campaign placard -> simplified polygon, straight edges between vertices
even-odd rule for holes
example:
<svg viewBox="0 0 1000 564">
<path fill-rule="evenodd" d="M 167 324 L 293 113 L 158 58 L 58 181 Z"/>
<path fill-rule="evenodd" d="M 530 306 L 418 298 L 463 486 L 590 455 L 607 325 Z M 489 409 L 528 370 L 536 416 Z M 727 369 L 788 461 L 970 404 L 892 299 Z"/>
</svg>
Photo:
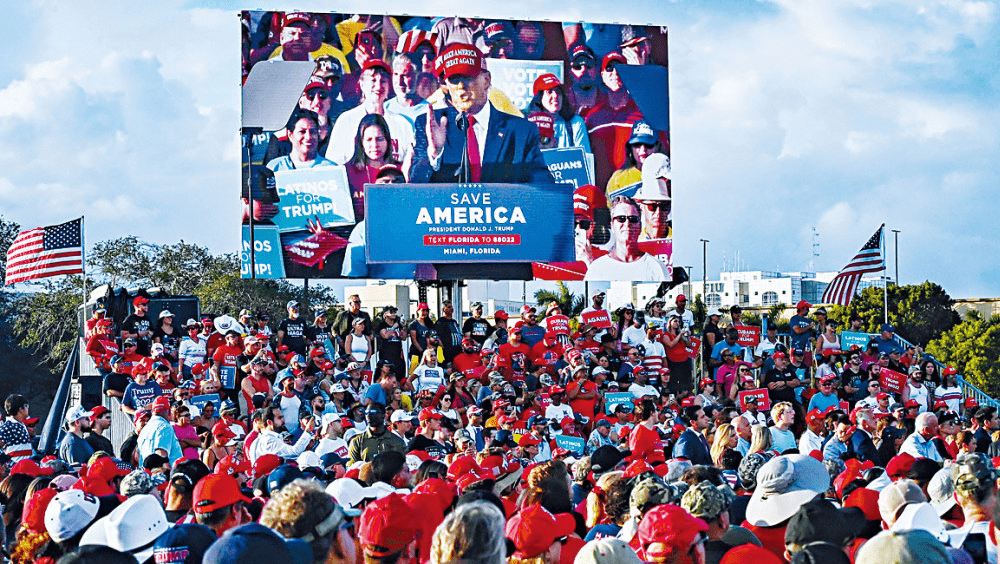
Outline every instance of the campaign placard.
<svg viewBox="0 0 1000 564">
<path fill-rule="evenodd" d="M 221 397 L 217 394 L 204 394 L 202 395 L 194 396 L 189 399 L 189 404 L 196 406 L 201 410 L 203 410 L 205 403 L 212 402 L 217 409 L 221 404 Z M 219 415 L 217 411 L 215 415 Z"/>
<path fill-rule="evenodd" d="M 574 258 L 572 231 L 573 227 L 572 188 L 563 185 L 470 184 L 366 184 L 366 220 L 367 257 L 368 263 L 416 262 L 447 263 L 563 261 Z M 392 229 L 376 229 L 379 224 L 392 225 Z"/>
<path fill-rule="evenodd" d="M 563 335 L 568 336 L 570 333 L 570 327 L 569 318 L 564 315 L 553 315 L 545 318 L 544 321 L 546 329 L 550 332 L 552 332 L 558 335 Z"/>
<path fill-rule="evenodd" d="M 736 325 L 732 325 L 739 331 L 738 344 L 742 346 L 746 346 L 755 347 L 759 344 L 761 335 L 761 328 L 756 326 Z"/>
<path fill-rule="evenodd" d="M 556 446 L 570 451 L 574 456 L 579 457 L 583 456 L 585 451 L 585 440 L 580 437 L 576 437 L 560 435 L 555 435 Z"/>
<path fill-rule="evenodd" d="M 587 312 L 581 314 L 581 321 L 598 329 L 606 329 L 612 327 L 612 320 L 610 314 L 607 310 L 601 310 L 597 311 Z"/>
<path fill-rule="evenodd" d="M 236 366 L 219 366 L 219 377 L 224 389 L 234 389 L 236 380 Z"/>
<path fill-rule="evenodd" d="M 903 391 L 906 385 L 908 377 L 904 374 L 887 368 L 882 368 L 880 372 L 880 384 L 883 390 L 888 392 L 901 394 Z"/>
<path fill-rule="evenodd" d="M 759 389 L 747 390 L 739 391 L 737 394 L 739 404 L 741 411 L 746 411 L 746 406 L 745 402 L 746 398 L 752 396 L 758 398 L 758 408 L 762 411 L 766 411 L 770 409 L 770 404 L 768 392 L 767 388 L 761 388 Z"/>
<path fill-rule="evenodd" d="M 272 220 L 280 232 L 307 230 L 311 220 L 326 228 L 355 224 L 354 212 L 346 170 L 343 166 L 321 166 L 307 169 L 299 169 L 275 172 L 276 191 L 279 199 L 277 213 Z"/>
<path fill-rule="evenodd" d="M 253 235 L 254 261 L 253 267 L 256 271 L 256 278 L 277 279 L 285 278 L 285 272 L 281 249 L 281 244 L 278 230 L 274 225 L 269 226 L 255 226 Z M 250 227 L 244 224 L 243 231 L 241 257 L 241 277 L 250 277 L 251 267 L 250 252 L 251 244 Z"/>
<path fill-rule="evenodd" d="M 856 345 L 863 350 L 866 348 L 869 340 L 876 335 L 865 333 L 843 331 L 840 336 L 841 350 L 845 351 L 849 351 L 851 346 Z"/>
<path fill-rule="evenodd" d="M 626 406 L 628 411 L 631 412 L 634 406 L 634 396 L 628 392 L 605 393 L 605 412 L 608 414 L 613 414 L 616 406 L 622 404 Z"/>
<path fill-rule="evenodd" d="M 534 82 L 539 76 L 549 73 L 553 74 L 563 83 L 563 76 L 564 66 L 561 61 L 534 61 L 528 60 L 488 58 L 486 63 L 491 75 L 491 88 L 495 88 L 503 92 L 515 107 L 522 111 L 526 110 L 534 97 L 533 88 Z"/>
<path fill-rule="evenodd" d="M 686 351 L 690 359 L 695 359 L 700 354 L 701 342 L 701 338 L 696 336 L 690 336 L 690 344 L 686 346 Z"/>
<path fill-rule="evenodd" d="M 585 185 L 594 183 L 592 172 L 588 169 L 586 153 L 582 147 L 567 147 L 541 150 L 543 157 L 550 172 L 557 183 L 571 184 L 574 189 Z"/>
</svg>

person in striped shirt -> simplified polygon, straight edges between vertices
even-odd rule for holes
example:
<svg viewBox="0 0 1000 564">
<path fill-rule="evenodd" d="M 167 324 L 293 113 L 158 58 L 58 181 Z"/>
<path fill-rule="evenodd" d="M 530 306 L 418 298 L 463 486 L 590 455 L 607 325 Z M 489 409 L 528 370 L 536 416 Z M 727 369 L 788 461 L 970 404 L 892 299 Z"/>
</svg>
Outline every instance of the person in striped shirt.
<svg viewBox="0 0 1000 564">
<path fill-rule="evenodd" d="M 30 457 L 34 454 L 31 442 L 31 436 L 24 421 L 29 418 L 29 404 L 26 398 L 19 394 L 10 394 L 4 402 L 4 408 L 8 416 L 0 425 L 0 440 L 3 444 L 4 453 L 14 462 Z"/>
</svg>

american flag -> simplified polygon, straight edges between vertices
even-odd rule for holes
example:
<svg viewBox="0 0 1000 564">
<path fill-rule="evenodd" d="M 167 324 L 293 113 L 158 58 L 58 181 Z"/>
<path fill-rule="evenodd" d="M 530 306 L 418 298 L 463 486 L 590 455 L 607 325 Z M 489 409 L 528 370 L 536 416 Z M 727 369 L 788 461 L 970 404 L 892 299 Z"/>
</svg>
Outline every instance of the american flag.
<svg viewBox="0 0 1000 564">
<path fill-rule="evenodd" d="M 82 222 L 82 218 L 58 225 L 41 227 L 19 233 L 8 250 L 5 280 L 6 285 L 33 279 L 68 274 L 83 273 Z"/>
<path fill-rule="evenodd" d="M 881 242 L 884 229 L 884 223 L 868 241 L 854 258 L 838 274 L 829 284 L 822 297 L 822 303 L 847 306 L 855 294 L 863 274 L 881 271 L 885 269 L 885 265 L 881 249 Z"/>
</svg>

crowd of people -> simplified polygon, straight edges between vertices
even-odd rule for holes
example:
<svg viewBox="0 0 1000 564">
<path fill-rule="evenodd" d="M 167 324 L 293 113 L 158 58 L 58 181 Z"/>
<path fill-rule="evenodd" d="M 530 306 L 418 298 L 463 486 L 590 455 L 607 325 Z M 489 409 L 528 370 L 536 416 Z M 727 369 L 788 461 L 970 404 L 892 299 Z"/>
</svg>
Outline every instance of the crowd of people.
<svg viewBox="0 0 1000 564">
<path fill-rule="evenodd" d="M 595 262 L 591 279 L 668 280 L 669 247 L 648 245 L 644 242 L 670 239 L 672 222 L 668 132 L 654 127 L 619 74 L 620 66 L 666 65 L 666 33 L 652 26 L 611 25 L 451 18 L 393 17 L 293 12 L 244 12 L 243 65 L 245 78 L 256 63 L 269 60 L 314 61 L 317 65 L 284 129 L 254 138 L 249 161 L 260 164 L 260 179 L 246 183 L 260 188 L 244 194 L 244 218 L 266 223 L 278 212 L 274 173 L 322 167 L 345 168 L 356 227 L 348 240 L 363 248 L 365 185 L 383 182 L 462 182 L 550 184 L 554 181 L 541 150 L 576 147 L 593 156 L 594 183 L 581 187 L 575 199 L 577 254 L 583 273 Z M 489 59 L 524 60 L 528 74 L 536 74 L 524 105 L 513 102 L 516 92 L 502 92 L 490 73 Z M 667 107 L 666 93 L 648 81 L 635 80 L 632 89 L 645 88 L 642 99 L 656 99 L 656 108 Z M 377 277 L 362 264 L 345 262 L 333 276 Z M 551 72 L 533 72 L 532 61 L 561 62 L 566 79 Z M 302 214 L 302 236 L 316 235 L 316 227 L 305 223 L 312 213 Z"/>
<path fill-rule="evenodd" d="M 147 298 L 136 296 L 133 313 L 118 327 L 99 306 L 87 323 L 88 351 L 105 373 L 105 390 L 135 422 L 135 432 L 118 446 L 106 437 L 112 413 L 104 405 L 70 407 L 58 455 L 43 456 L 32 448 L 30 407 L 22 396 L 7 397 L 0 433 L 6 460 L 0 491 L 8 550 L 14 562 L 260 562 L 273 557 L 289 562 L 547 564 L 847 562 L 997 562 L 996 533 L 1000 420 L 996 409 L 952 393 L 956 374 L 897 344 L 889 325 L 862 350 L 835 349 L 825 311 L 801 301 L 787 346 L 769 330 L 756 347 L 741 347 L 733 330 L 742 325 L 742 311 L 711 311 L 701 332 L 703 352 L 692 343 L 694 317 L 682 295 L 669 310 L 658 297 L 637 312 L 629 303 L 609 312 L 597 291 L 578 320 L 569 320 L 554 301 L 541 310 L 527 305 L 515 323 L 501 310 L 486 319 L 478 303 L 466 319 L 454 319 L 454 305 L 445 301 L 436 320 L 425 303 L 407 325 L 388 307 L 373 321 L 355 294 L 331 324 L 322 308 L 306 323 L 295 301 L 272 332 L 268 315 L 249 311 L 189 322 L 174 331 L 169 310 L 154 325 L 146 316 Z M 881 390 L 880 369 L 910 376 L 901 394 Z M 793 368 L 808 353 L 811 372 Z M 709 359 L 697 372 L 691 358 L 700 354 Z"/>
</svg>

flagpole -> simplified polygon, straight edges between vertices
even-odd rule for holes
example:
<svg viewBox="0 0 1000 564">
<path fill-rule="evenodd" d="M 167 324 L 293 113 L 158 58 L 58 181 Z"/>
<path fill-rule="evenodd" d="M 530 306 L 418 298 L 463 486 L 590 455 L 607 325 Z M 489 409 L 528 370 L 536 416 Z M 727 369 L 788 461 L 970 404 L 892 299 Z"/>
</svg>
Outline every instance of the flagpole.
<svg viewBox="0 0 1000 564">
<path fill-rule="evenodd" d="M 86 319 L 86 314 L 85 307 L 88 299 L 87 290 L 86 269 L 87 271 L 85 237 L 84 238 L 85 228 L 85 216 L 81 216 L 81 222 L 80 233 L 81 241 L 82 273 L 83 278 L 82 281 L 84 316 Z"/>
<path fill-rule="evenodd" d="M 885 224 L 884 223 L 880 229 L 880 241 L 882 248 L 882 257 L 883 267 L 882 272 L 884 295 L 884 323 L 888 323 L 887 293 L 887 282 L 885 264 L 885 228 L 884 230 Z"/>
</svg>

